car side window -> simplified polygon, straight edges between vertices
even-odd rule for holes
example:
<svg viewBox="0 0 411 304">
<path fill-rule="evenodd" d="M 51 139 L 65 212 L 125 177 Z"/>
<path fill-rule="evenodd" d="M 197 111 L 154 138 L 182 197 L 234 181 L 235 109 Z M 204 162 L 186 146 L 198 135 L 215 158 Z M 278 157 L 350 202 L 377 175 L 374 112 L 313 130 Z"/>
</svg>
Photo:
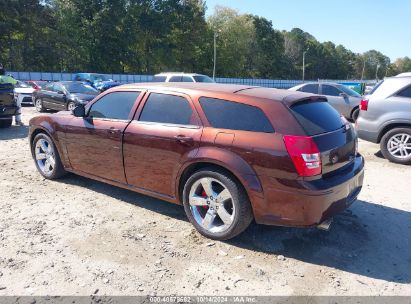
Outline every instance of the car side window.
<svg viewBox="0 0 411 304">
<path fill-rule="evenodd" d="M 409 86 L 405 88 L 400 91 L 396 94 L 397 96 L 402 97 L 411 98 L 411 86 Z"/>
<path fill-rule="evenodd" d="M 182 76 L 172 76 L 171 78 L 170 76 L 169 82 L 182 82 Z"/>
<path fill-rule="evenodd" d="M 61 84 L 55 83 L 53 86 L 52 92 L 53 91 L 57 93 L 58 92 L 64 92 L 63 86 Z"/>
<path fill-rule="evenodd" d="M 299 91 L 309 93 L 318 94 L 319 89 L 319 85 L 317 84 L 308 84 L 304 86 L 299 89 Z"/>
<path fill-rule="evenodd" d="M 44 86 L 44 90 L 49 91 L 53 91 L 53 85 L 55 84 L 52 83 L 50 83 Z"/>
<path fill-rule="evenodd" d="M 194 82 L 192 78 L 189 76 L 183 76 L 182 78 L 182 82 Z"/>
<path fill-rule="evenodd" d="M 330 85 L 322 85 L 322 95 L 335 96 L 340 96 L 341 91 L 335 87 Z"/>
<path fill-rule="evenodd" d="M 193 115 L 193 111 L 187 99 L 183 97 L 179 96 L 171 95 L 167 94 L 151 93 L 148 98 L 145 104 L 139 119 L 139 121 L 149 122 L 153 122 L 170 124 L 187 125 L 191 125 L 195 124 L 192 119 Z"/>
<path fill-rule="evenodd" d="M 79 81 L 81 81 L 82 80 L 80 75 L 76 75 L 74 80 Z"/>
<path fill-rule="evenodd" d="M 88 116 L 94 118 L 104 118 L 111 119 L 128 120 L 130 112 L 140 93 L 141 92 L 114 92 L 106 95 L 101 98 L 94 103 L 90 108 Z"/>
<path fill-rule="evenodd" d="M 257 107 L 249 105 L 231 101 L 211 98 L 201 97 L 200 102 L 202 108 L 211 126 L 224 129 L 248 131 L 270 133 L 275 132 L 267 117 L 261 109 Z"/>
</svg>

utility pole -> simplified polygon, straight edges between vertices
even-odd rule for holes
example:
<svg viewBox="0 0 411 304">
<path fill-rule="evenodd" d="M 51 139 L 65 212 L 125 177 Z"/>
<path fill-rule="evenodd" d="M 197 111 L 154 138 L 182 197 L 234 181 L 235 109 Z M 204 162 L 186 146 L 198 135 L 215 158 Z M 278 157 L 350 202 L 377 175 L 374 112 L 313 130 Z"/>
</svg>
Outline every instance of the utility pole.
<svg viewBox="0 0 411 304">
<path fill-rule="evenodd" d="M 303 52 L 303 65 L 302 78 L 303 82 L 305 79 L 305 55 L 308 51 L 310 49 L 308 48 L 304 51 Z"/>
</svg>

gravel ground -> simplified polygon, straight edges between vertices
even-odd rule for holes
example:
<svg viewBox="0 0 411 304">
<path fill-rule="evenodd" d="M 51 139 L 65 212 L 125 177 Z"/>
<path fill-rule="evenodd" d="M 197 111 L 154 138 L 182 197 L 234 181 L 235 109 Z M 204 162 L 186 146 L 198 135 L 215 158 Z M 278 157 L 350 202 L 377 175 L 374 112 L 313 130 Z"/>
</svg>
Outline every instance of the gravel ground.
<svg viewBox="0 0 411 304">
<path fill-rule="evenodd" d="M 214 242 L 199 235 L 187 220 L 182 207 L 74 175 L 70 175 L 58 181 L 45 180 L 37 173 L 29 151 L 26 127 L 14 127 L 0 131 L 0 295 L 89 295 L 96 292 L 100 295 L 168 295 L 172 294 L 201 295 L 411 295 L 411 167 L 392 164 L 380 157 L 377 145 L 360 141 L 360 152 L 366 157 L 366 171 L 365 184 L 357 202 L 348 210 L 336 217 L 330 231 L 273 227 L 252 224 L 244 234 L 229 242 Z M 26 106 L 23 110 L 23 120 L 26 124 L 35 113 L 34 108 Z"/>
</svg>

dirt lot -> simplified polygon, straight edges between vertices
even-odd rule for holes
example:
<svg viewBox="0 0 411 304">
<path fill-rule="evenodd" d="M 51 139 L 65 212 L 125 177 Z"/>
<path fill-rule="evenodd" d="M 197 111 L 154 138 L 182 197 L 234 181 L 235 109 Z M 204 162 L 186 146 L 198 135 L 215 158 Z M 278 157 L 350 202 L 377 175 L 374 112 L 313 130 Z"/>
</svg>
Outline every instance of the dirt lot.
<svg viewBox="0 0 411 304">
<path fill-rule="evenodd" d="M 187 221 L 182 207 L 73 175 L 57 181 L 44 180 L 37 172 L 30 155 L 27 138 L 28 127 L 14 127 L 0 131 L 0 295 L 90 295 L 98 289 L 98 295 L 168 295 L 172 294 L 199 295 L 411 295 L 411 167 L 391 164 L 378 155 L 378 146 L 364 142 L 360 142 L 360 152 L 366 157 L 366 173 L 365 184 L 358 201 L 348 210 L 335 218 L 330 231 L 296 229 L 264 226 L 254 224 L 241 236 L 229 242 L 213 242 L 200 236 Z M 30 117 L 35 115 L 34 108 L 24 107 L 22 120 L 27 124 Z"/>
</svg>

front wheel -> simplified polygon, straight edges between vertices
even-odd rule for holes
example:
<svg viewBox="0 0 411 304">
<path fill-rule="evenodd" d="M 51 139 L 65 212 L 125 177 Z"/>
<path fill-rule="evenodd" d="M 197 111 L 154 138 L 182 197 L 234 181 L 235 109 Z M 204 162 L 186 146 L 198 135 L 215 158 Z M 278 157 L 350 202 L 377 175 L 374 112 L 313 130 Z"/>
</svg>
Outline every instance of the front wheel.
<svg viewBox="0 0 411 304">
<path fill-rule="evenodd" d="M 66 174 L 56 147 L 53 142 L 51 138 L 47 135 L 43 133 L 38 133 L 34 138 L 32 144 L 32 155 L 39 173 L 43 176 L 48 179 L 56 179 Z"/>
<path fill-rule="evenodd" d="M 381 151 L 384 157 L 389 160 L 395 163 L 404 164 L 411 164 L 411 128 L 396 128 L 389 131 L 382 137 L 380 145 Z"/>
<path fill-rule="evenodd" d="M 183 194 L 184 209 L 190 221 L 201 234 L 209 238 L 217 240 L 225 240 L 230 239 L 238 235 L 246 229 L 252 221 L 253 217 L 251 206 L 248 197 L 240 183 L 228 174 L 221 170 L 212 168 L 207 168 L 196 172 L 188 179 L 184 187 Z"/>
</svg>

